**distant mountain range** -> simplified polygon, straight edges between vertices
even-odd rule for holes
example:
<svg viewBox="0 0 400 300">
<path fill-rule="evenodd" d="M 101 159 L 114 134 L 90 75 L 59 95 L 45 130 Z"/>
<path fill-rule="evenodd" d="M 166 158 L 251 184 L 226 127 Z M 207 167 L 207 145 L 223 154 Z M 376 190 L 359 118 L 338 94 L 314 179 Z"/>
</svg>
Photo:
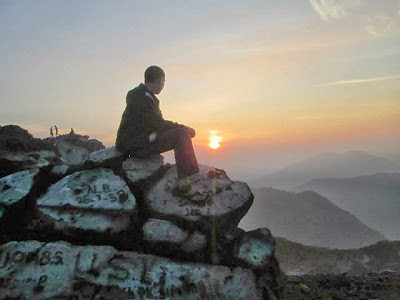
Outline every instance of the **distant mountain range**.
<svg viewBox="0 0 400 300">
<path fill-rule="evenodd" d="M 326 197 L 338 206 L 354 215 L 368 226 L 382 233 L 391 240 L 400 240 L 400 173 L 379 173 L 371 175 L 344 179 L 333 178 L 323 179 L 315 179 L 292 190 L 297 192 L 311 190 Z"/>
<path fill-rule="evenodd" d="M 278 172 L 273 174 L 264 176 L 255 180 L 248 181 L 249 185 L 256 188 L 265 187 L 270 187 L 287 190 L 306 183 L 311 180 L 321 178 L 346 178 L 364 175 L 370 175 L 378 172 L 385 173 L 391 173 L 400 172 L 400 166 L 388 159 L 372 155 L 362 151 L 350 151 L 342 154 L 334 153 L 322 153 L 299 162 L 290 165 Z"/>
<path fill-rule="evenodd" d="M 283 238 L 275 237 L 276 241 L 276 255 L 282 270 L 288 275 L 319 274 L 340 274 L 346 272 L 350 275 L 362 275 L 369 272 L 374 272 L 378 273 L 386 271 L 400 272 L 400 261 L 399 257 L 400 249 L 400 241 L 392 242 L 386 241 L 382 241 L 370 246 L 359 249 L 347 250 L 334 250 L 325 248 L 308 246 L 293 242 Z"/>
<path fill-rule="evenodd" d="M 308 245 L 341 249 L 358 248 L 376 243 L 378 241 L 387 239 L 382 234 L 368 227 L 354 216 L 335 205 L 326 198 L 314 192 L 306 192 L 296 193 L 270 188 L 264 188 L 260 189 L 252 189 L 255 198 L 252 206 L 239 225 L 242 229 L 251 230 L 260 227 L 266 227 L 270 229 L 273 235 L 283 237 L 293 241 Z"/>
</svg>

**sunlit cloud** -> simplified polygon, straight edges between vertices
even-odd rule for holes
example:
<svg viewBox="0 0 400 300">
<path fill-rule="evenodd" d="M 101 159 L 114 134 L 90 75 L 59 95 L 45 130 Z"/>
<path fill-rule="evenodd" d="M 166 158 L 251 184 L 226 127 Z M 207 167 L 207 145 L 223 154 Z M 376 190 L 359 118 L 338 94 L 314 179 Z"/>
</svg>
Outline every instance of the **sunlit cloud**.
<svg viewBox="0 0 400 300">
<path fill-rule="evenodd" d="M 366 30 L 369 34 L 373 36 L 377 36 L 379 34 L 385 33 L 393 29 L 394 25 L 394 22 L 392 18 L 386 15 L 376 15 L 376 16 L 368 18 L 368 25 L 366 26 Z"/>
<path fill-rule="evenodd" d="M 348 80 L 344 80 L 328 83 L 319 85 L 322 86 L 328 86 L 341 85 L 352 84 L 365 83 L 379 81 L 388 80 L 399 79 L 400 77 L 400 75 L 396 75 L 392 76 L 388 76 L 371 78 L 361 79 Z"/>
<path fill-rule="evenodd" d="M 323 20 L 329 22 L 338 21 L 346 18 L 350 23 L 346 24 L 357 29 L 358 24 L 370 35 L 375 37 L 376 36 L 398 31 L 400 29 L 400 25 L 398 21 L 398 5 L 393 1 L 387 0 L 386 6 L 381 7 L 377 6 L 377 2 L 372 0 L 309 0 L 309 4 L 319 15 Z"/>
<path fill-rule="evenodd" d="M 334 19 L 340 19 L 349 15 L 350 13 L 350 9 L 361 5 L 365 1 L 359 0 L 309 0 L 310 4 L 313 8 L 321 17 L 323 20 L 328 21 Z"/>
<path fill-rule="evenodd" d="M 369 32 L 367 33 L 373 36 L 376 36 L 377 35 L 377 31 L 375 27 L 376 26 L 371 25 L 367 25 L 366 27 L 366 31 Z"/>
</svg>

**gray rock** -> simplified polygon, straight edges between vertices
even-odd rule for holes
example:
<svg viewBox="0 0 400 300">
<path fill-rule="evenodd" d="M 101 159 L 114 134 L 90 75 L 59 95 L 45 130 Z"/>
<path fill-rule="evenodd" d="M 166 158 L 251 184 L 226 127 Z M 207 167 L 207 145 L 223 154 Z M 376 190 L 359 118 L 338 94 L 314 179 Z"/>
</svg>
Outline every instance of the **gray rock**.
<svg viewBox="0 0 400 300">
<path fill-rule="evenodd" d="M 8 125 L 4 126 L 0 126 L 0 152 L 4 151 L 7 153 L 17 153 L 28 152 L 44 150 L 54 150 L 52 146 L 40 139 L 35 138 L 24 129 L 16 125 Z"/>
<path fill-rule="evenodd" d="M 149 219 L 143 226 L 143 238 L 148 241 L 155 242 L 166 242 L 174 244 L 180 244 L 184 242 L 188 236 L 186 232 L 176 225 L 169 221 L 156 219 Z"/>
<path fill-rule="evenodd" d="M 184 221 L 190 227 L 194 227 L 201 231 L 208 231 L 214 230 L 217 225 L 219 233 L 230 232 L 236 228 L 240 220 L 249 209 L 253 201 L 253 196 L 247 184 L 240 182 L 234 182 L 229 179 L 224 171 L 205 165 L 200 165 L 200 172 L 191 176 L 192 191 L 189 197 L 181 195 L 177 192 L 177 178 L 176 165 L 167 171 L 163 176 L 156 184 L 149 188 L 145 194 L 145 205 L 150 214 L 154 216 L 162 215 L 164 219 Z"/>
<path fill-rule="evenodd" d="M 148 158 L 137 158 L 131 157 L 125 160 L 122 166 L 127 178 L 128 178 L 131 183 L 134 183 L 138 181 L 147 179 L 149 177 L 163 165 L 163 161 L 164 157 L 160 155 L 155 155 Z"/>
<path fill-rule="evenodd" d="M 63 231 L 65 234 L 75 236 L 83 240 L 88 239 L 80 232 L 75 233 L 74 230 L 81 230 L 92 231 L 98 233 L 106 233 L 112 235 L 118 234 L 129 229 L 132 222 L 132 215 L 126 212 L 114 212 L 92 211 L 78 210 L 74 209 L 69 211 L 62 208 L 57 208 L 39 207 L 39 211 L 38 215 L 42 222 L 43 220 L 47 226 L 51 226 L 54 230 Z"/>
<path fill-rule="evenodd" d="M 64 164 L 54 166 L 51 171 L 52 174 L 58 176 L 62 176 L 66 175 L 70 167 L 70 166 L 64 163 Z"/>
<path fill-rule="evenodd" d="M 272 256 L 274 258 L 275 248 L 275 240 L 272 236 L 270 231 L 266 228 L 261 228 L 256 230 L 249 232 L 244 233 L 235 248 L 234 254 L 234 258 L 237 260 L 238 264 L 255 269 L 262 269 L 266 267 L 270 264 Z"/>
<path fill-rule="evenodd" d="M 207 239 L 206 236 L 198 231 L 196 231 L 192 233 L 182 245 L 181 248 L 184 252 L 189 253 L 197 251 L 202 250 L 206 247 L 207 243 Z"/>
<path fill-rule="evenodd" d="M 11 242 L 0 247 L 0 293 L 4 298 L 39 299 L 80 299 L 84 298 L 93 299 L 262 299 L 262 294 L 256 283 L 256 278 L 253 272 L 247 269 L 239 267 L 231 269 L 227 267 L 206 265 L 205 264 L 177 262 L 156 256 L 129 252 L 119 252 L 108 246 L 73 246 L 65 242 L 45 243 L 34 241 L 25 242 Z"/>
<path fill-rule="evenodd" d="M 110 159 L 116 158 L 121 156 L 124 154 L 123 153 L 117 150 L 115 146 L 113 146 L 105 149 L 99 150 L 96 151 L 91 153 L 89 157 L 89 161 L 97 163 L 102 163 Z"/>
<path fill-rule="evenodd" d="M 78 165 L 82 164 L 89 158 L 90 152 L 89 150 L 83 147 L 78 146 L 66 140 L 61 139 L 63 140 L 57 140 L 54 144 L 60 153 L 62 157 L 63 162 L 68 165 Z"/>
<path fill-rule="evenodd" d="M 60 164 L 61 160 L 54 151 L 48 150 L 41 150 L 43 151 L 23 152 L 0 152 L 0 176 L 7 175 L 28 169 L 47 167 L 45 166 Z"/>
<path fill-rule="evenodd" d="M 118 233 L 131 227 L 132 221 L 136 220 L 137 210 L 137 205 L 136 200 L 125 181 L 108 169 L 100 168 L 91 170 L 77 172 L 67 176 L 50 187 L 45 195 L 38 199 L 37 202 L 39 219 L 43 220 L 45 224 L 51 224 L 53 229 L 66 231 L 67 234 L 71 234 L 74 229 L 89 230 L 99 233 Z"/>
<path fill-rule="evenodd" d="M 14 205 L 20 201 L 27 196 L 31 189 L 33 185 L 34 181 L 34 177 L 37 173 L 38 169 L 33 170 L 28 170 L 22 171 L 0 178 L 0 204 L 6 207 Z"/>
</svg>

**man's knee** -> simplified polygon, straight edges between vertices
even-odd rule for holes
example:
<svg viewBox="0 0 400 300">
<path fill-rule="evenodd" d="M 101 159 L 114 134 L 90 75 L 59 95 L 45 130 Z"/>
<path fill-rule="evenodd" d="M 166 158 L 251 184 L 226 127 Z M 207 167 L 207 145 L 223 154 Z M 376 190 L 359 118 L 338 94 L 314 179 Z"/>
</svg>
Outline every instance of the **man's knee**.
<svg viewBox="0 0 400 300">
<path fill-rule="evenodd" d="M 177 129 L 176 133 L 178 138 L 182 140 L 190 140 L 191 138 L 189 131 L 184 128 L 180 128 L 178 129 Z"/>
</svg>

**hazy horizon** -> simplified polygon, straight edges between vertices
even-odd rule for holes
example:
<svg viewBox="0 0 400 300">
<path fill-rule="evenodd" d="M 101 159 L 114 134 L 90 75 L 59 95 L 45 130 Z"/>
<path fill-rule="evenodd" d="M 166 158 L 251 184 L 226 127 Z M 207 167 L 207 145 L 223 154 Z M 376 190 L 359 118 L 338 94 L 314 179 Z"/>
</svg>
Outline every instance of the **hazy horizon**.
<svg viewBox="0 0 400 300">
<path fill-rule="evenodd" d="M 153 64 L 161 66 L 166 71 L 166 85 L 159 97 L 164 118 L 195 127 L 197 134 L 194 143 L 199 162 L 224 169 L 235 178 L 269 174 L 294 162 L 322 152 L 344 152 L 361 149 L 375 155 L 400 159 L 400 2 L 395 0 L 380 2 L 371 0 L 245 1 L 163 2 L 115 1 L 15 1 L 1 0 L 0 5 L 0 36 L 3 42 L 0 59 L 0 125 L 15 124 L 27 129 L 35 137 L 48 137 L 50 126 L 57 125 L 61 134 L 69 133 L 71 127 L 78 133 L 100 140 L 107 146 L 113 145 L 125 103 L 126 92 L 143 81 L 143 73 L 146 67 Z M 207 147 L 213 131 L 223 139 L 218 150 Z M 165 160 L 173 162 L 173 154 L 168 153 Z"/>
</svg>

